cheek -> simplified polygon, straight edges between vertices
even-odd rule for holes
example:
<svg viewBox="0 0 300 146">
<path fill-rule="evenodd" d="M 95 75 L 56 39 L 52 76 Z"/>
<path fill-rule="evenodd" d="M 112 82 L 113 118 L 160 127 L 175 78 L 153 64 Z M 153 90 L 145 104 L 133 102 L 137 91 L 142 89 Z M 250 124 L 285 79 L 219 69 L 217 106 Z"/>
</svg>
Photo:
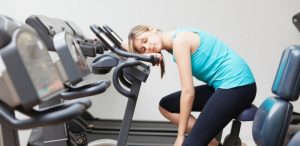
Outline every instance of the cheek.
<svg viewBox="0 0 300 146">
<path fill-rule="evenodd" d="M 133 42 L 133 47 L 136 48 L 140 48 L 140 44 L 136 41 Z"/>
<path fill-rule="evenodd" d="M 160 39 L 157 35 L 154 39 L 154 40 L 156 44 L 161 44 L 162 41 L 161 38 Z"/>
<path fill-rule="evenodd" d="M 162 48 L 162 42 L 161 38 L 156 39 L 158 40 L 157 43 L 157 47 Z"/>
</svg>

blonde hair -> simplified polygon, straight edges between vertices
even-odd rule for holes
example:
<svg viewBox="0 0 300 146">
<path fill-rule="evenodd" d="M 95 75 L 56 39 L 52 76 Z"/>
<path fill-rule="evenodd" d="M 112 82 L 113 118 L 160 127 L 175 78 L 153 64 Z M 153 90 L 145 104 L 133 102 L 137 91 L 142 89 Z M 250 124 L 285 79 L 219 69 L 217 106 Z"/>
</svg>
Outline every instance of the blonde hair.
<svg viewBox="0 0 300 146">
<path fill-rule="evenodd" d="M 134 27 L 133 27 L 130 32 L 128 36 L 128 46 L 129 52 L 138 53 L 138 50 L 137 52 L 135 47 L 134 46 L 134 42 L 133 44 L 134 39 L 135 39 L 140 35 L 145 32 L 147 32 L 151 30 L 151 27 L 146 25 L 138 25 Z M 165 66 L 164 59 L 162 59 L 162 61 L 160 63 L 161 74 L 161 78 L 163 78 L 165 71 Z M 161 30 L 156 30 L 159 31 Z"/>
</svg>

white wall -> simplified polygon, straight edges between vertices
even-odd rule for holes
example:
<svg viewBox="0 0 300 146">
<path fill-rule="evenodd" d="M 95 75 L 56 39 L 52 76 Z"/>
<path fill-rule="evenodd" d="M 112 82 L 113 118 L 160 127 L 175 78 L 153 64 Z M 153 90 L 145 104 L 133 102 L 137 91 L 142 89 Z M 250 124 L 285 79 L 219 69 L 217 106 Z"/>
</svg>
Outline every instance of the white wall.
<svg viewBox="0 0 300 146">
<path fill-rule="evenodd" d="M 258 105 L 268 96 L 272 95 L 271 91 L 271 87 L 279 61 L 283 49 L 292 44 L 300 44 L 300 35 L 292 24 L 291 17 L 295 14 L 300 11 L 300 0 L 228 0 L 224 1 L 216 0 L 191 0 L 187 1 L 171 0 L 154 0 L 150 1 L 140 0 L 121 0 L 123 1 L 111 0 L 104 1 L 96 0 L 87 0 L 83 1 L 75 0 L 67 0 L 63 1 L 59 0 L 29 0 L 23 1 L 19 0 L 0 0 L 0 13 L 24 21 L 29 15 L 38 14 L 70 20 L 79 25 L 88 37 L 95 37 L 89 29 L 89 25 L 93 23 L 101 25 L 105 23 L 109 25 L 125 39 L 131 27 L 138 24 L 146 24 L 155 26 L 164 30 L 168 30 L 178 26 L 189 26 L 202 28 L 215 34 L 238 52 L 249 64 L 252 69 L 257 81 L 258 89 L 257 97 L 254 103 Z M 164 120 L 157 109 L 158 103 L 161 97 L 180 88 L 179 85 L 178 75 L 175 64 L 171 61 L 167 61 L 166 64 L 167 69 L 165 78 L 161 80 L 159 76 L 159 68 L 153 68 L 147 83 L 143 85 L 140 92 L 140 97 L 136 109 L 134 119 L 139 120 Z M 122 118 L 123 111 L 125 107 L 125 98 L 118 94 L 112 86 L 106 93 L 92 98 L 93 106 L 89 109 L 93 114 L 101 118 L 109 118 L 118 119 Z M 244 141 L 252 142 L 251 123 L 247 123 L 242 127 L 241 136 Z M 95 76 L 88 79 L 88 82 L 101 79 L 110 79 L 110 74 L 103 76 Z M 296 104 L 295 110 L 300 111 L 300 106 Z M 202 82 L 195 81 L 196 85 Z M 166 57 L 171 58 L 168 54 Z"/>
</svg>

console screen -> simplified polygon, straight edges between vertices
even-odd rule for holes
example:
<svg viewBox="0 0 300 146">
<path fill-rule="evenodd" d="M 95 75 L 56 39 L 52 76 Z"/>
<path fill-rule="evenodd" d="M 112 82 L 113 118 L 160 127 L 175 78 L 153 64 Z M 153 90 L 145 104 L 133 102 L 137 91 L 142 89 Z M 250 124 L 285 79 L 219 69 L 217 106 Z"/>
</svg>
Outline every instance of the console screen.
<svg viewBox="0 0 300 146">
<path fill-rule="evenodd" d="M 20 33 L 17 38 L 17 47 L 22 60 L 23 60 L 25 67 L 27 70 L 36 90 L 38 93 L 39 97 L 44 97 L 63 89 L 63 85 L 59 77 L 58 72 L 55 67 L 51 60 L 51 59 L 45 46 L 40 39 L 30 33 L 25 31 Z"/>
<path fill-rule="evenodd" d="M 91 73 L 87 63 L 84 57 L 80 47 L 76 41 L 73 37 L 74 36 L 68 35 L 67 36 L 67 43 L 68 47 L 74 61 L 75 61 L 78 71 L 79 69 L 80 75 L 81 77 L 85 77 L 89 75 Z"/>
</svg>

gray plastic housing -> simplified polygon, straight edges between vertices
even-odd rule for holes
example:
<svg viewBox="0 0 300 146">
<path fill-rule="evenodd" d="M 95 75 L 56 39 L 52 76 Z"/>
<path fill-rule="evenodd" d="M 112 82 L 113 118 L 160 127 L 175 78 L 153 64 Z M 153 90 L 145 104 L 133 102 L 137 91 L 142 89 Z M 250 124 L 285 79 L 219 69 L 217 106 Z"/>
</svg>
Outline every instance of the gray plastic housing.
<svg viewBox="0 0 300 146">
<path fill-rule="evenodd" d="M 1 87 L 0 95 L 0 99 L 5 103 L 12 107 L 20 106 L 24 109 L 29 109 L 33 106 L 40 102 L 51 98 L 57 96 L 60 92 L 64 90 L 64 87 L 59 76 L 58 71 L 53 64 L 51 59 L 45 46 L 36 34 L 31 31 L 24 28 L 18 28 L 12 35 L 12 39 L 10 43 L 6 46 L 0 49 L 0 52 L 2 60 L 1 70 L 2 72 L 2 83 L 0 83 Z"/>
</svg>

